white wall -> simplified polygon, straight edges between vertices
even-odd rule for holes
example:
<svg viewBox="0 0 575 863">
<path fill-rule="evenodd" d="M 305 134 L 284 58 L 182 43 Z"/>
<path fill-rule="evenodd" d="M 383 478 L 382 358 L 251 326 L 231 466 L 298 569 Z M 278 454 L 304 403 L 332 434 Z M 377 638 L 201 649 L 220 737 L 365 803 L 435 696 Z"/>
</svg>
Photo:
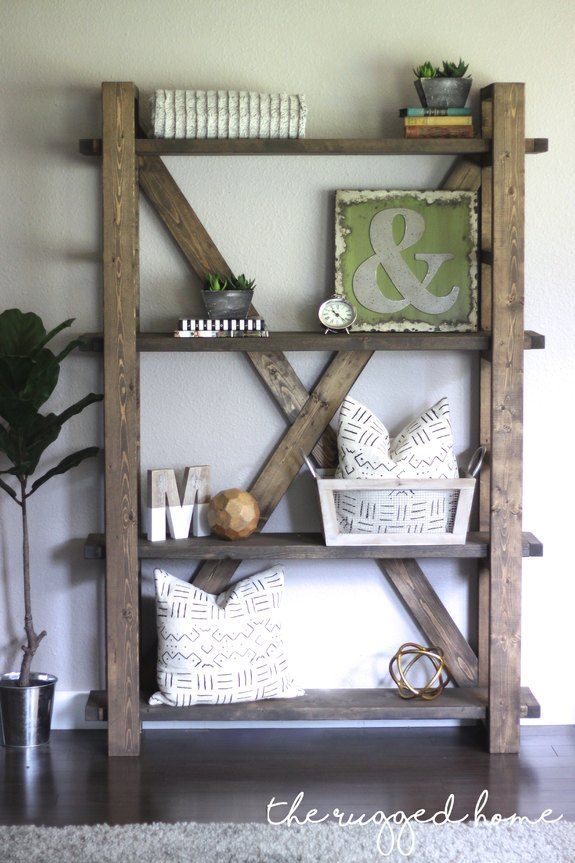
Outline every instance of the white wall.
<svg viewBox="0 0 575 863">
<path fill-rule="evenodd" d="M 267 0 L 167 1 L 4 0 L 0 8 L 3 65 L 1 207 L 2 306 L 38 311 L 50 326 L 73 314 L 78 332 L 100 327 L 100 202 L 98 164 L 77 155 L 77 138 L 99 132 L 99 85 L 102 80 L 135 80 L 143 98 L 158 85 L 304 92 L 309 102 L 308 136 L 400 135 L 397 107 L 414 102 L 411 67 L 420 61 L 461 55 L 470 61 L 476 88 L 492 81 L 527 81 L 527 135 L 550 137 L 550 153 L 527 159 L 526 322 L 547 335 L 548 350 L 526 355 L 525 527 L 545 540 L 545 558 L 524 563 L 524 680 L 541 699 L 545 723 L 575 722 L 574 688 L 566 686 L 575 596 L 571 543 L 575 475 L 572 448 L 574 370 L 572 247 L 575 219 L 571 186 L 574 84 L 570 70 L 575 8 L 561 1 L 408 2 L 372 0 L 317 2 Z M 257 305 L 274 329 L 313 328 L 317 303 L 331 291 L 333 276 L 332 196 L 336 188 L 435 188 L 450 169 L 449 158 L 169 159 L 167 163 L 233 268 L 258 277 Z M 143 467 L 212 463 L 215 488 L 248 483 L 286 425 L 241 355 L 144 356 L 142 364 Z M 32 501 L 35 622 L 50 633 L 38 656 L 37 667 L 55 672 L 67 693 L 102 686 L 102 566 L 82 559 L 82 539 L 101 526 L 101 486 L 97 464 L 89 464 L 45 487 Z M 287 620 L 295 669 L 302 684 L 320 686 L 369 685 L 386 679 L 387 660 L 399 643 L 418 634 L 373 564 L 317 562 L 287 564 Z M 458 452 L 468 454 L 475 442 L 476 370 L 471 359 L 448 354 L 406 356 L 378 354 L 352 391 L 397 430 L 403 421 L 445 392 L 452 401 Z M 196 284 L 146 204 L 141 219 L 143 325 L 168 330 L 179 314 L 199 309 Z M 0 667 L 15 665 L 21 633 L 20 562 L 17 513 L 8 499 L 0 499 Z M 474 639 L 473 600 L 476 583 L 473 565 L 437 562 L 424 567 L 458 623 Z M 308 479 L 301 477 L 271 520 L 270 529 L 307 529 L 320 526 Z M 101 385 L 98 359 L 80 355 L 69 359 L 52 406 L 57 409 Z M 101 441 L 99 408 L 93 407 L 72 422 L 50 453 L 53 461 L 70 448 Z M 307 385 L 315 379 L 328 356 L 292 354 L 290 358 Z"/>
</svg>

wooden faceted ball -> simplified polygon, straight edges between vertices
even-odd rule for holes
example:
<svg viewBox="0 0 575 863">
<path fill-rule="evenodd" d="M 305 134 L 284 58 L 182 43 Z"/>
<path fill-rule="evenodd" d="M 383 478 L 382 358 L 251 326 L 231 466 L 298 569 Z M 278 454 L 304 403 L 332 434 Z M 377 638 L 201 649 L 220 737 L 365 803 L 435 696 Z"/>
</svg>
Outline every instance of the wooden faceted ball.
<svg viewBox="0 0 575 863">
<path fill-rule="evenodd" d="M 398 650 L 391 660 L 389 667 L 390 674 L 399 691 L 399 695 L 404 699 L 421 698 L 425 700 L 433 700 L 441 694 L 449 681 L 449 670 L 447 666 L 441 648 L 427 647 L 414 643 L 405 643 Z M 409 671 L 422 660 L 427 662 L 429 666 L 426 683 L 422 686 L 417 686 L 410 680 Z"/>
<path fill-rule="evenodd" d="M 257 528 L 260 514 L 259 506 L 255 498 L 247 492 L 236 488 L 232 488 L 220 492 L 211 499 L 208 510 L 208 522 L 211 529 L 218 536 L 231 540 L 246 538 L 252 534 Z"/>
</svg>

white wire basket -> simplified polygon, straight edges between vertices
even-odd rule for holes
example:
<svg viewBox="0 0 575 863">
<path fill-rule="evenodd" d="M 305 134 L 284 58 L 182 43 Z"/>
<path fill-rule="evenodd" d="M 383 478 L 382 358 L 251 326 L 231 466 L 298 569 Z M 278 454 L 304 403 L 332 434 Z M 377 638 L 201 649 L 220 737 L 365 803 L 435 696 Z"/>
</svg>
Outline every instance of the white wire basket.
<svg viewBox="0 0 575 863">
<path fill-rule="evenodd" d="M 307 457 L 306 462 L 316 481 L 322 517 L 324 538 L 327 546 L 342 545 L 426 545 L 463 544 L 466 540 L 477 475 L 485 454 L 484 448 L 480 448 L 473 456 L 468 471 L 458 479 L 343 479 L 334 477 L 334 471 L 317 471 Z"/>
</svg>

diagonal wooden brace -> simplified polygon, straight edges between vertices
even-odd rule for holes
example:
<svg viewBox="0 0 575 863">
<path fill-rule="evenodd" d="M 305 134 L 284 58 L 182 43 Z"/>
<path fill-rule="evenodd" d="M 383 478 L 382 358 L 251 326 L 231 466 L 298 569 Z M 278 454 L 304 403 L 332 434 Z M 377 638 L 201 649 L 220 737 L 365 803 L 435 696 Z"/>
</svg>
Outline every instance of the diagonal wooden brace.
<svg viewBox="0 0 575 863">
<path fill-rule="evenodd" d="M 431 646 L 442 647 L 451 678 L 460 686 L 476 686 L 478 675 L 478 661 L 475 654 L 463 636 L 422 570 L 414 559 L 379 560 L 378 564 Z"/>
<path fill-rule="evenodd" d="M 405 561 L 378 561 L 380 567 L 401 597 L 429 642 L 444 648 L 454 681 L 461 686 L 473 685 L 477 678 L 477 660 L 418 564 L 413 559 Z M 147 156 L 139 159 L 139 176 L 140 186 L 194 271 L 203 279 L 209 270 L 229 274 L 230 269 L 195 213 L 159 157 Z M 309 395 L 283 353 L 248 353 L 248 358 L 278 403 L 286 417 L 296 424 Z M 199 571 L 195 583 L 217 593 L 228 584 L 239 564 L 235 560 L 204 562 Z M 458 162 L 443 184 L 446 189 L 478 190 L 481 179 L 480 166 L 470 159 L 463 159 Z M 322 435 L 312 452 L 320 466 L 332 466 L 336 459 L 335 439 L 331 428 L 326 424 Z M 292 477 L 293 467 L 288 471 L 275 497 L 266 490 L 263 525 L 297 473 L 299 465 Z M 253 484 L 257 493 L 276 470 L 281 462 L 281 456 L 274 454 Z M 300 432 L 289 429 L 282 443 L 292 434 L 294 441 Z M 331 364 L 316 385 L 315 392 L 331 369 Z M 372 355 L 367 354 L 357 375 Z M 346 395 L 353 382 L 352 380 L 340 399 Z"/>
<path fill-rule="evenodd" d="M 303 453 L 308 454 L 316 441 L 328 425 L 341 403 L 372 356 L 372 352 L 338 352 L 320 379 L 297 418 L 287 431 L 251 486 L 250 491 L 259 502 L 261 515 L 258 530 L 263 527 L 297 475 L 303 463 Z M 214 563 L 206 562 L 201 566 L 194 580 L 194 584 L 212 593 L 217 593 L 226 587 L 241 561 L 225 560 Z"/>
<path fill-rule="evenodd" d="M 160 158 L 155 156 L 139 157 L 139 183 L 143 191 L 193 270 L 203 282 L 208 272 L 215 272 L 230 276 L 232 271 Z M 245 354 L 289 420 L 294 420 L 307 401 L 309 393 L 282 352 L 252 352 Z M 327 428 L 318 442 L 314 446 L 313 455 L 319 467 L 333 467 L 337 461 L 337 448 L 333 429 Z M 257 315 L 256 309 L 252 305 L 250 314 Z"/>
</svg>

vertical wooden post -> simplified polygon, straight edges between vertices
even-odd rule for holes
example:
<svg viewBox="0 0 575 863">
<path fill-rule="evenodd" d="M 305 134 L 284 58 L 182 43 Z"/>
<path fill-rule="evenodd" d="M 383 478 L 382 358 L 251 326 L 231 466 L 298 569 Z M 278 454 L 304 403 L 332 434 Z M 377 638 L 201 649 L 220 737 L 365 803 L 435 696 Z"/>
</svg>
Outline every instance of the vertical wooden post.
<svg viewBox="0 0 575 863">
<path fill-rule="evenodd" d="M 139 298 L 138 262 L 138 189 L 135 151 L 136 89 L 132 83 L 102 83 L 103 134 L 103 219 L 105 472 L 106 494 L 105 521 L 106 543 L 106 568 L 108 743 L 110 755 L 138 755 L 140 741 L 139 692 L 139 611 L 138 506 L 139 373 L 136 339 Z"/>
<path fill-rule="evenodd" d="M 492 101 L 493 135 L 492 158 L 492 196 L 493 218 L 492 243 L 492 280 L 491 449 L 489 702 L 490 751 L 494 753 L 513 753 L 519 751 L 520 716 L 520 629 L 521 593 L 523 346 L 524 183 L 525 133 L 524 84 L 495 84 L 482 93 L 482 97 Z"/>
<path fill-rule="evenodd" d="M 487 454 L 479 480 L 479 529 L 486 532 L 490 531 L 490 511 L 491 407 L 491 353 L 480 355 L 479 378 L 479 443 L 486 447 Z M 489 678 L 489 590 L 490 572 L 488 560 L 480 561 L 478 572 L 478 686 L 488 687 Z M 491 155 L 484 158 L 481 169 L 481 251 L 492 255 L 492 178 Z M 480 320 L 481 331 L 492 331 L 492 259 L 481 263 L 481 287 Z M 481 105 L 482 138 L 492 140 L 492 100 L 484 99 Z"/>
</svg>

